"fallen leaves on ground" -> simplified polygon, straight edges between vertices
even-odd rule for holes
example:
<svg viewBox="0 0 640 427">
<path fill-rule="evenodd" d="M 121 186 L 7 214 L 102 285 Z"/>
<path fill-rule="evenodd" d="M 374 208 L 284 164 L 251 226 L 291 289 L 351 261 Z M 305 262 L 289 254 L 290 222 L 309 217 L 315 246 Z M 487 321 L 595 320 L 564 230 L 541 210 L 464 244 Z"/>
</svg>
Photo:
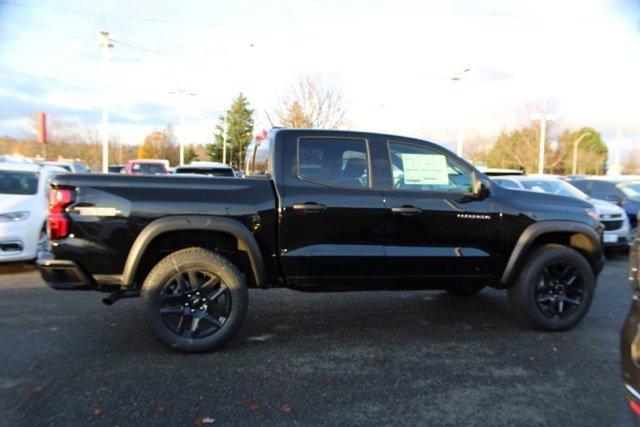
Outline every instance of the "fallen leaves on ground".
<svg viewBox="0 0 640 427">
<path fill-rule="evenodd" d="M 260 410 L 260 405 L 254 402 L 247 400 L 243 402 L 244 404 L 247 408 L 248 409 L 253 412 L 256 412 Z"/>
</svg>

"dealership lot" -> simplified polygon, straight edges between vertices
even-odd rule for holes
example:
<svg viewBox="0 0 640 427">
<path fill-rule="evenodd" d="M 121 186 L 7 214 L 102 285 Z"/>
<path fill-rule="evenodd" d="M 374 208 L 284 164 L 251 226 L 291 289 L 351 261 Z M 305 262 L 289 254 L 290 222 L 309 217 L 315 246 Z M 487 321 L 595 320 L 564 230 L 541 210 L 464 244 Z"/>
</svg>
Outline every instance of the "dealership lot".
<svg viewBox="0 0 640 427">
<path fill-rule="evenodd" d="M 599 287 L 591 311 L 580 325 L 567 332 L 545 333 L 526 330 L 509 309 L 506 293 L 487 289 L 475 297 L 461 298 L 438 291 L 307 294 L 286 290 L 252 291 L 249 315 L 238 336 L 220 351 L 195 356 L 174 353 L 155 341 L 138 309 L 138 300 L 124 300 L 111 307 L 103 306 L 100 293 L 56 292 L 45 287 L 34 269 L 20 266 L 0 267 L 0 412 L 6 425 L 63 424 L 92 422 L 108 425 L 127 425 L 141 422 L 173 425 L 258 423 L 351 424 L 383 423 L 492 424 L 626 425 L 630 423 L 622 393 L 619 362 L 618 336 L 632 295 L 626 284 L 626 256 L 617 256 L 609 261 L 599 280 Z"/>
</svg>

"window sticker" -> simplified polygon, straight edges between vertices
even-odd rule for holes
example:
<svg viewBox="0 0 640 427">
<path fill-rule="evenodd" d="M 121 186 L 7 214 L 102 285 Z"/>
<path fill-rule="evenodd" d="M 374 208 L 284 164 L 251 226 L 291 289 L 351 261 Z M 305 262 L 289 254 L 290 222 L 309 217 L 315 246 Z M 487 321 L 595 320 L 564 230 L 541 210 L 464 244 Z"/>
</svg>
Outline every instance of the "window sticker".
<svg viewBox="0 0 640 427">
<path fill-rule="evenodd" d="M 421 154 L 401 153 L 404 172 L 404 183 L 407 185 L 449 185 L 449 180 L 446 157 L 438 154 Z"/>
</svg>

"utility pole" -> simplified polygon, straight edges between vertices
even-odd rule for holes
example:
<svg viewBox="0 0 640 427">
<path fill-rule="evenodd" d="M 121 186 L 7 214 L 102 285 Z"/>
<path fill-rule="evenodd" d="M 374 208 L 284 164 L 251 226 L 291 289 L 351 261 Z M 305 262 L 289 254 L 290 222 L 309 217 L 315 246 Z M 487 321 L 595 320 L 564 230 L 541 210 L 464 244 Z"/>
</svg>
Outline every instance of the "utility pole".
<svg viewBox="0 0 640 427">
<path fill-rule="evenodd" d="M 582 134 L 574 141 L 573 148 L 573 155 L 572 170 L 572 174 L 576 176 L 577 167 L 578 147 L 580 143 L 586 137 L 592 133 L 590 132 L 586 132 Z"/>
<path fill-rule="evenodd" d="M 464 156 L 463 155 L 464 131 L 463 130 L 461 114 L 462 113 L 458 112 L 457 132 L 456 145 L 456 154 L 460 157 Z M 462 100 L 462 92 L 460 86 L 462 78 L 465 74 L 471 71 L 471 68 L 467 68 L 455 73 L 451 76 L 450 80 L 454 82 L 458 82 L 458 92 L 457 96 L 458 106 L 462 105 L 461 98 Z"/>
<path fill-rule="evenodd" d="M 169 94 L 181 96 L 181 107 L 179 127 L 179 162 L 181 166 L 184 164 L 184 151 L 185 133 L 184 122 L 185 110 L 187 105 L 187 101 L 189 96 L 194 96 L 197 94 L 194 92 L 189 92 L 184 89 L 177 89 L 179 90 L 169 92 Z"/>
<path fill-rule="evenodd" d="M 623 144 L 623 140 L 621 130 L 619 125 L 617 128 L 616 137 L 613 143 L 612 152 L 612 161 L 608 168 L 607 173 L 608 176 L 620 176 L 622 168 L 621 165 L 621 149 Z"/>
<path fill-rule="evenodd" d="M 226 112 L 225 112 L 223 129 L 223 133 L 222 138 L 223 136 L 223 161 L 222 159 L 223 164 L 226 164 L 226 155 L 227 135 L 227 117 L 228 113 Z"/>
<path fill-rule="evenodd" d="M 105 30 L 100 30 L 98 38 L 98 43 L 101 48 L 102 64 L 103 103 L 102 114 L 102 126 L 101 130 L 102 144 L 102 173 L 108 173 L 108 160 L 109 138 L 109 109 L 108 76 L 108 69 L 109 49 L 114 47 L 113 41 L 109 32 Z"/>
<path fill-rule="evenodd" d="M 535 113 L 531 115 L 531 120 L 536 121 L 540 121 L 540 136 L 539 153 L 539 157 L 538 174 L 544 174 L 544 165 L 546 130 L 546 123 L 550 121 L 556 121 L 556 116 L 552 114 Z"/>
</svg>

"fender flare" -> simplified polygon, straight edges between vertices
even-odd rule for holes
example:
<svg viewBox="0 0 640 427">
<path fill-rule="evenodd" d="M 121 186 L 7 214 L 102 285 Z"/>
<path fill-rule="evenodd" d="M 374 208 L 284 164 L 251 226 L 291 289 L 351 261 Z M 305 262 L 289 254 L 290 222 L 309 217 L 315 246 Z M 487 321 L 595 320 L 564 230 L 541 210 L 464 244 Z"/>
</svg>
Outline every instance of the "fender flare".
<svg viewBox="0 0 640 427">
<path fill-rule="evenodd" d="M 260 287 L 267 287 L 267 282 L 264 261 L 258 245 L 254 237 L 242 223 L 235 219 L 223 217 L 196 215 L 179 215 L 159 218 L 148 224 L 137 237 L 132 246 L 127 258 L 122 278 L 122 285 L 128 287 L 132 285 L 141 261 L 148 247 L 153 240 L 160 235 L 167 232 L 200 230 L 205 231 L 215 231 L 227 233 L 235 237 L 238 243 L 238 249 L 247 253 L 250 262 L 256 285 Z"/>
<path fill-rule="evenodd" d="M 594 270 L 594 274 L 598 275 L 602 269 L 604 264 L 604 259 L 601 241 L 599 236 L 595 229 L 583 223 L 571 221 L 541 221 L 528 226 L 520 236 L 510 256 L 500 281 L 501 285 L 505 287 L 513 283 L 518 273 L 517 269 L 525 259 L 532 244 L 539 237 L 548 233 L 562 233 L 585 236 L 588 241 L 589 248 L 580 248 L 586 250 L 591 258 L 590 264 Z"/>
</svg>

